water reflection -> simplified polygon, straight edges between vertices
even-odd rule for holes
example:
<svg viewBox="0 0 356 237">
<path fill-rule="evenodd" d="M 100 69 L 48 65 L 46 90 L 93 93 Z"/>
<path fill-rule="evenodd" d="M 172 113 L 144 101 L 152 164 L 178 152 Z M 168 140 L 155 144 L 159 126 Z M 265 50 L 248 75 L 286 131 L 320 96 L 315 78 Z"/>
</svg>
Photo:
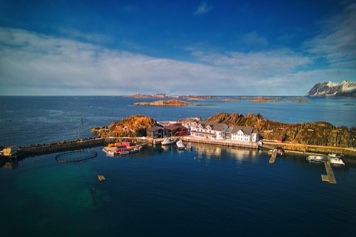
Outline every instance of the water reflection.
<svg viewBox="0 0 356 237">
<path fill-rule="evenodd" d="M 248 160 L 255 159 L 259 153 L 261 153 L 262 152 L 257 149 L 253 149 L 235 148 L 229 148 L 231 149 L 227 149 L 227 151 L 231 156 L 234 159 L 239 160 L 237 161 Z"/>
</svg>

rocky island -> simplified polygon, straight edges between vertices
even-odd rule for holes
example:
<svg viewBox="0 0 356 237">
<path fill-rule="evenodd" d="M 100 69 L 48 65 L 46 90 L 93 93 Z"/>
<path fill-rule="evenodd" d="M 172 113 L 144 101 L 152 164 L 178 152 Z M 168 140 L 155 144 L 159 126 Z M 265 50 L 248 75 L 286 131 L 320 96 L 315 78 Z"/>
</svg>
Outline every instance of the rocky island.
<svg viewBox="0 0 356 237">
<path fill-rule="evenodd" d="M 230 114 L 222 112 L 210 117 L 206 120 L 207 122 L 226 123 L 229 127 L 240 126 L 252 127 L 257 130 L 261 138 L 265 140 L 276 141 L 283 137 L 283 144 L 288 145 L 288 149 L 293 150 L 307 150 L 306 146 L 312 145 L 313 146 L 327 147 L 334 147 L 345 148 L 356 147 L 356 128 L 336 127 L 329 123 L 324 121 L 293 124 L 288 124 L 264 119 L 262 115 L 258 114 L 250 114 L 244 115 L 237 113 Z M 131 116 L 120 121 L 114 121 L 107 127 L 94 128 L 90 131 L 100 137 L 137 137 L 146 136 L 146 129 L 157 125 L 157 121 L 147 116 L 141 115 L 134 116 Z M 183 123 L 188 119 L 184 119 L 177 121 Z"/>
<path fill-rule="evenodd" d="M 189 104 L 188 102 L 180 100 L 156 100 L 158 101 L 146 102 L 138 102 L 134 103 L 134 105 L 139 106 L 188 106 Z"/>
</svg>

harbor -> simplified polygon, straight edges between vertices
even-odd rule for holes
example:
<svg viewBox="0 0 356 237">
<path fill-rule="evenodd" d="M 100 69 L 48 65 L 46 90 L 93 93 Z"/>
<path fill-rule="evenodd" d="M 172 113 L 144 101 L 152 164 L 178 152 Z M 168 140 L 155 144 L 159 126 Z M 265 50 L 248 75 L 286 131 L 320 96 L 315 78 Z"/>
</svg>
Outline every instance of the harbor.
<svg viewBox="0 0 356 237">
<path fill-rule="evenodd" d="M 99 137 L 89 138 L 55 142 L 56 143 L 38 144 L 26 146 L 18 146 L 6 147 L 6 153 L 8 157 L 16 158 L 20 158 L 45 154 L 75 150 L 101 146 L 106 146 L 111 143 L 114 143 L 118 141 L 131 141 L 140 144 L 147 144 L 156 145 L 160 144 L 165 138 L 135 137 L 108 137 L 104 138 Z M 277 154 L 281 151 L 285 153 L 306 155 L 334 153 L 342 154 L 353 157 L 356 157 L 356 151 L 355 149 L 339 147 L 328 147 L 312 145 L 306 145 L 285 143 L 270 141 L 263 141 L 263 144 L 256 142 L 243 142 L 224 139 L 213 139 L 199 138 L 192 136 L 179 136 L 170 138 L 175 139 L 180 139 L 184 142 L 188 142 L 223 146 L 228 147 L 239 147 L 255 149 L 267 149 L 271 151 L 277 148 Z M 9 148 L 11 151 L 11 147 L 13 152 L 9 153 Z M 271 159 L 271 163 L 273 163 L 275 159 Z"/>
</svg>

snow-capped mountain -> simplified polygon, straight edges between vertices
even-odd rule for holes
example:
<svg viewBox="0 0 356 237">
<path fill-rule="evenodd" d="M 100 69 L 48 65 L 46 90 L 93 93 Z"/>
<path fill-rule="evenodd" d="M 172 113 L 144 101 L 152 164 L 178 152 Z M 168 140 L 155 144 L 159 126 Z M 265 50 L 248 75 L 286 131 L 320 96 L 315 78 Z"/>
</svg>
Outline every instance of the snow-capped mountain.
<svg viewBox="0 0 356 237">
<path fill-rule="evenodd" d="M 356 82 L 345 80 L 344 82 L 338 83 L 328 82 L 318 83 L 313 86 L 306 96 L 317 97 L 339 96 L 341 96 L 356 97 Z"/>
</svg>

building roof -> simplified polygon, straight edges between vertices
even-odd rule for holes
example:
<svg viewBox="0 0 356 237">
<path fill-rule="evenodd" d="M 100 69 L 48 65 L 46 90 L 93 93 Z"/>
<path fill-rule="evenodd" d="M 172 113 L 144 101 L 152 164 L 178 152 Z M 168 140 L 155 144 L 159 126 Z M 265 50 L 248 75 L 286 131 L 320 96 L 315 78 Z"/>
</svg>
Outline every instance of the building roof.
<svg viewBox="0 0 356 237">
<path fill-rule="evenodd" d="M 244 134 L 251 135 L 253 132 L 254 128 L 252 127 L 238 126 L 234 126 L 232 129 L 231 133 L 236 133 L 241 130 Z"/>
<path fill-rule="evenodd" d="M 163 127 L 158 126 L 154 126 L 146 129 L 148 130 L 146 131 L 152 131 L 163 130 Z"/>
<path fill-rule="evenodd" d="M 226 123 L 209 122 L 204 121 L 200 121 L 199 124 L 205 128 L 208 126 L 210 126 L 213 130 L 220 131 L 223 129 L 226 124 Z"/>
<path fill-rule="evenodd" d="M 175 130 L 181 128 L 187 130 L 188 128 L 180 124 L 178 125 L 174 125 L 164 126 L 164 129 L 169 130 Z"/>
</svg>

